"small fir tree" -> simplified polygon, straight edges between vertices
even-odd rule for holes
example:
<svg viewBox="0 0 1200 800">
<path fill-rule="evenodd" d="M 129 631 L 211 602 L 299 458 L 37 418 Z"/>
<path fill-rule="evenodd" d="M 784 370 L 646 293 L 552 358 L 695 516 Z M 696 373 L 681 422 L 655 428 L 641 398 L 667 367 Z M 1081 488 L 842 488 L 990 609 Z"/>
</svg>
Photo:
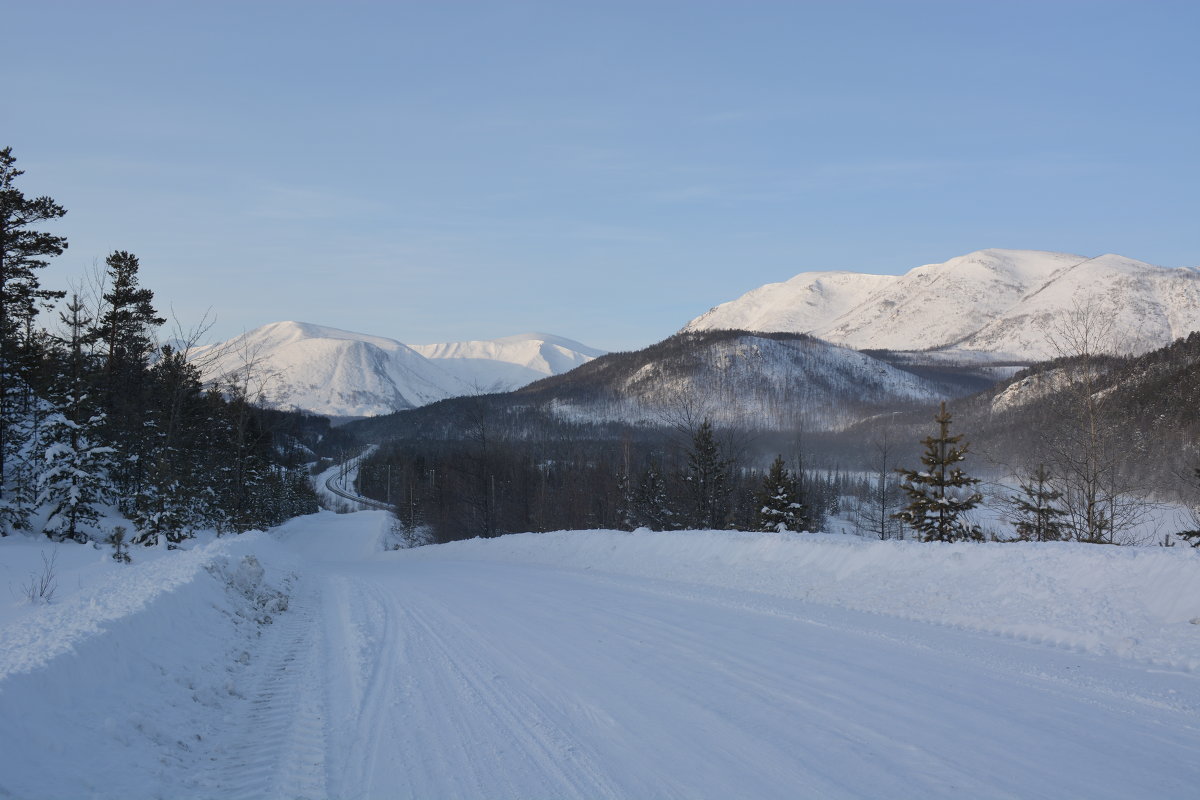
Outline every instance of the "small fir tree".
<svg viewBox="0 0 1200 800">
<path fill-rule="evenodd" d="M 647 527 L 653 530 L 673 530 L 678 528 L 678 516 L 671 502 L 665 479 L 658 464 L 652 461 L 643 474 L 633 493 L 631 520 L 633 527 Z"/>
<path fill-rule="evenodd" d="M 799 531 L 803 530 L 804 508 L 801 502 L 797 481 L 786 467 L 783 457 L 779 454 L 772 464 L 756 497 L 756 530 L 767 532 Z"/>
<path fill-rule="evenodd" d="M 90 322 L 83 313 L 83 304 L 77 296 L 72 296 L 60 318 L 68 333 L 62 342 L 66 346 L 52 400 L 56 408 L 44 420 L 38 431 L 42 457 L 37 481 L 38 504 L 50 508 L 44 531 L 52 539 L 83 541 L 87 539 L 85 528 L 94 525 L 100 517 L 100 508 L 106 501 L 113 449 L 103 442 L 104 415 L 91 400 L 88 390 L 89 359 L 82 346 L 83 329 Z"/>
<path fill-rule="evenodd" d="M 101 516 L 100 508 L 106 497 L 108 467 L 113 450 L 100 442 L 96 433 L 104 419 L 101 413 L 76 423 L 63 412 L 56 412 L 48 417 L 42 432 L 45 446 L 43 467 L 38 480 L 38 504 L 49 507 L 49 514 L 43 529 L 50 538 L 61 541 L 68 539 L 82 542 L 87 540 L 86 528 L 95 524 Z"/>
<path fill-rule="evenodd" d="M 108 542 L 113 548 L 112 558 L 119 563 L 131 563 L 132 559 L 130 554 L 128 545 L 125 539 L 127 530 L 124 526 L 117 525 L 113 530 L 108 538 Z"/>
<path fill-rule="evenodd" d="M 960 446 L 961 435 L 951 436 L 949 432 L 951 417 L 943 401 L 935 420 L 939 427 L 938 435 L 924 439 L 925 453 L 920 457 L 924 469 L 916 470 L 900 469 L 902 488 L 909 497 L 909 505 L 895 516 L 919 533 L 923 541 L 949 542 L 963 540 L 983 540 L 983 536 L 977 527 L 967 525 L 962 518 L 964 513 L 975 507 L 982 499 L 982 495 L 971 489 L 981 481 L 964 474 L 957 464 L 964 460 L 969 448 L 965 443 Z"/>
<path fill-rule="evenodd" d="M 1067 524 L 1061 519 L 1067 514 L 1057 503 L 1063 493 L 1053 487 L 1050 474 L 1046 470 L 1044 465 L 1040 465 L 1020 485 L 1021 494 L 1010 497 L 1010 502 L 1015 518 L 1015 526 L 1019 539 L 1026 541 L 1058 541 L 1068 538 Z"/>
</svg>

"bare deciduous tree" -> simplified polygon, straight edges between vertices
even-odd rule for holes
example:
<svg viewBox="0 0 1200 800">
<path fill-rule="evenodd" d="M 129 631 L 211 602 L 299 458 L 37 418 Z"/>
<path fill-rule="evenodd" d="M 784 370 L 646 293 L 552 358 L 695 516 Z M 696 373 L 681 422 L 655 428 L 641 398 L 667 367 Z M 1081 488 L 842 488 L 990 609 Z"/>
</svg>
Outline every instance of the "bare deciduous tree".
<svg viewBox="0 0 1200 800">
<path fill-rule="evenodd" d="M 1106 360 L 1121 350 L 1111 312 L 1094 296 L 1075 301 L 1071 309 L 1048 334 L 1048 339 L 1063 361 L 1064 387 L 1054 395 L 1054 416 L 1046 437 L 1046 446 L 1062 497 L 1061 501 L 1075 539 L 1087 542 L 1113 544 L 1135 544 L 1137 526 L 1143 521 L 1149 509 L 1145 494 L 1126 466 L 1131 445 L 1121 434 L 1125 427 L 1105 409 L 1102 379 Z"/>
</svg>

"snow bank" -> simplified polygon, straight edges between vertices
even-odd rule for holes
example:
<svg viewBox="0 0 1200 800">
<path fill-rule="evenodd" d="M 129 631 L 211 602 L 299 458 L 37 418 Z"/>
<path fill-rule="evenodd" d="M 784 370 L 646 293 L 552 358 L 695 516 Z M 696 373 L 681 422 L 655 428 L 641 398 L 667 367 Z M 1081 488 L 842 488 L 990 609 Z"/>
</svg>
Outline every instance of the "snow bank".
<svg viewBox="0 0 1200 800">
<path fill-rule="evenodd" d="M 287 607 L 287 597 L 270 584 L 287 584 L 281 575 L 262 566 L 259 556 L 284 565 L 289 557 L 264 533 L 250 533 L 175 552 L 134 551 L 134 564 L 118 566 L 105 551 L 65 544 L 60 593 L 54 602 L 25 607 L 0 630 L 0 741 L 5 742 L 0 759 L 0 797 L 107 797 L 158 796 L 155 787 L 179 782 L 170 772 L 201 758 L 216 744 L 212 735 L 222 709 L 238 698 L 237 674 L 249 660 L 263 624 Z M 20 766 L 47 763 L 47 754 L 56 754 L 54 769 L 31 770 Z M 0 548 L 0 558 L 21 552 L 22 546 Z"/>
<path fill-rule="evenodd" d="M 234 549 L 243 550 L 248 543 L 232 539 L 221 539 L 191 550 L 172 553 L 168 556 L 126 566 L 114 564 L 84 590 L 67 594 L 63 600 L 32 608 L 21 618 L 0 629 L 0 682 L 12 675 L 31 671 L 70 651 L 85 640 L 104 631 L 106 624 L 146 609 L 161 597 L 189 583 L 220 559 L 226 559 Z M 110 565 L 109 550 L 95 551 L 88 547 L 64 545 Z M 60 586 L 70 580 L 69 574 L 59 576 Z M 135 551 L 135 558 L 144 555 Z M 66 594 L 60 587 L 59 596 Z"/>
<path fill-rule="evenodd" d="M 1200 551 L 1189 548 L 1126 548 L 1066 543 L 973 543 L 945 544 L 867 540 L 830 535 L 717 532 L 640 532 L 601 531 L 511 535 L 489 540 L 471 540 L 393 554 L 400 558 L 452 558 L 530 563 L 654 578 L 706 587 L 756 592 L 983 631 L 1043 644 L 1135 659 L 1175 669 L 1200 671 Z"/>
</svg>

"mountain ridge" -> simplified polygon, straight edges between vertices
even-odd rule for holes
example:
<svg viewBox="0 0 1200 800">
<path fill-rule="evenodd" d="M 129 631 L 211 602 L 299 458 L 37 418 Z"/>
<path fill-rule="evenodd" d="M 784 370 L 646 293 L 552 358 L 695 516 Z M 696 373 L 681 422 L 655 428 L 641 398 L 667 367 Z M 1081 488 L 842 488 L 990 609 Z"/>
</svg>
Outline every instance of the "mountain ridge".
<svg viewBox="0 0 1200 800">
<path fill-rule="evenodd" d="M 1048 334 L 1079 303 L 1094 303 L 1099 311 L 1110 316 L 1114 328 L 1131 333 L 1114 348 L 1136 353 L 1154 349 L 1200 328 L 1200 267 L 1164 268 L 1111 253 L 1093 257 L 1048 251 L 985 249 L 935 264 L 923 264 L 897 276 L 825 271 L 800 273 L 787 281 L 758 287 L 693 319 L 681 330 L 742 329 L 801 332 L 857 349 L 912 351 L 956 350 L 986 358 L 1038 360 L 1058 355 Z M 831 281 L 838 287 L 834 294 L 825 291 Z"/>
</svg>

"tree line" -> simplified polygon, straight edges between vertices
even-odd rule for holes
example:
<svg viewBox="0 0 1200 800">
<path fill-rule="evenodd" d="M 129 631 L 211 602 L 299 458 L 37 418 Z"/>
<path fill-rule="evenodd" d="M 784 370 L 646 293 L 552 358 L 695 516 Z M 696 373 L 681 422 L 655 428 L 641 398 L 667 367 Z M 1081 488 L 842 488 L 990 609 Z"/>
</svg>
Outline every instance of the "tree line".
<svg viewBox="0 0 1200 800">
<path fill-rule="evenodd" d="M 385 442 L 359 466 L 356 488 L 360 494 L 393 505 L 398 523 L 413 541 L 439 542 L 517 532 L 574 529 L 715 529 L 817 531 L 823 527 L 825 515 L 835 510 L 847 483 L 839 475 L 806 469 L 799 451 L 787 458 L 780 454 L 765 468 L 733 431 L 718 429 L 706 418 L 689 429 L 626 427 L 613 436 L 609 427 L 562 423 L 537 435 L 511 435 L 503 422 L 484 413 L 452 435 L 435 438 L 406 438 Z"/>
</svg>

